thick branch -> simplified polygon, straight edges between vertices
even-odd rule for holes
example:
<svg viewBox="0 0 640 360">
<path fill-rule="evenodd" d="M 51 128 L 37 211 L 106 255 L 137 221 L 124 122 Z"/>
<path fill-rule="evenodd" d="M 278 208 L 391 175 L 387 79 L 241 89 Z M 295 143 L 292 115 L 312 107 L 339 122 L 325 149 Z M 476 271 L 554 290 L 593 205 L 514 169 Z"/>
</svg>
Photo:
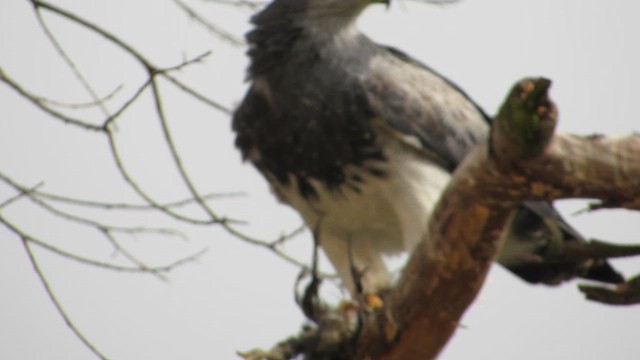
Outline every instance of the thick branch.
<svg viewBox="0 0 640 360">
<path fill-rule="evenodd" d="M 557 113 L 547 94 L 550 82 L 544 79 L 528 79 L 517 84 L 508 97 L 493 125 L 490 143 L 477 148 L 456 171 L 432 216 L 428 233 L 413 254 L 398 284 L 385 299 L 387 307 L 366 319 L 358 345 L 358 358 L 387 359 L 432 359 L 438 354 L 458 326 L 460 318 L 475 297 L 482 285 L 490 265 L 500 245 L 501 233 L 513 209 L 524 200 L 549 200 L 572 197 L 586 197 L 597 198 L 620 207 L 636 209 L 640 207 L 640 137 L 634 136 L 617 139 L 563 135 L 553 136 Z"/>
</svg>

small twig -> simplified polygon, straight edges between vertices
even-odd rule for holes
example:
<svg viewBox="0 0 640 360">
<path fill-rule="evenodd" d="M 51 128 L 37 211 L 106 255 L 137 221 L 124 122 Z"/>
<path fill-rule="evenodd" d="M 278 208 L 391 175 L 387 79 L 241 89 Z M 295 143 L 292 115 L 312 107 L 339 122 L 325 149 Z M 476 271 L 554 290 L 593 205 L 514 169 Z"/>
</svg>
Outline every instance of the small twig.
<svg viewBox="0 0 640 360">
<path fill-rule="evenodd" d="M 229 221 L 223 218 L 217 218 L 218 221 L 194 219 L 183 216 L 156 202 L 131 178 L 123 163 L 116 146 L 114 136 L 108 132 L 112 154 L 118 168 L 120 172 L 132 188 L 152 207 L 173 218 L 189 223 L 197 225 L 204 225 L 217 224 L 221 226 L 230 234 L 239 239 L 254 245 L 266 248 L 284 260 L 300 268 L 310 269 L 308 265 L 300 261 L 277 249 L 275 245 L 278 241 L 265 241 L 251 237 L 243 233 L 232 226 Z"/>
<path fill-rule="evenodd" d="M 77 255 L 53 246 L 49 244 L 30 236 L 25 238 L 27 238 L 31 243 L 58 255 L 75 261 L 83 264 L 120 272 L 139 273 L 150 273 L 154 274 L 163 273 L 169 273 L 174 269 L 189 262 L 195 261 L 207 252 L 206 248 L 186 257 L 174 261 L 168 264 L 164 265 L 143 268 L 137 267 L 116 265 L 112 263 L 104 262 Z M 1 222 L 6 225 L 4 218 Z"/>
<path fill-rule="evenodd" d="M 18 194 L 15 195 L 7 199 L 1 203 L 0 204 L 0 210 L 7 207 L 17 201 L 23 198 L 28 195 L 29 192 L 35 191 L 44 184 L 42 183 L 38 183 L 40 184 L 37 184 L 27 191 L 22 191 L 18 190 Z M 2 173 L 0 173 L 0 180 L 4 180 Z"/>
<path fill-rule="evenodd" d="M 74 22 L 102 36 L 134 57 L 146 67 L 149 68 L 153 68 L 150 61 L 149 61 L 140 53 L 134 49 L 134 48 L 111 33 L 88 21 L 70 12 L 45 1 L 37 0 L 30 0 L 35 7 L 45 9 L 51 12 Z"/>
<path fill-rule="evenodd" d="M 193 64 L 199 64 L 203 63 L 205 59 L 211 55 L 211 51 L 206 51 L 201 54 L 190 59 L 187 59 L 180 63 L 176 65 L 164 68 L 155 69 L 155 74 L 159 74 L 172 72 L 181 70 L 186 67 Z"/>
<path fill-rule="evenodd" d="M 153 208 L 167 215 L 172 218 L 191 224 L 198 225 L 209 225 L 213 223 L 209 220 L 196 219 L 184 216 L 157 202 L 143 190 L 141 186 L 132 178 L 123 162 L 116 143 L 114 134 L 111 131 L 107 132 L 111 154 L 115 162 L 119 172 L 127 184 L 147 203 Z"/>
<path fill-rule="evenodd" d="M 57 311 L 61 316 L 67 325 L 75 335 L 94 355 L 103 360 L 108 360 L 108 358 L 99 350 L 96 347 L 75 325 L 57 298 L 39 265 L 29 245 L 28 239 L 21 237 L 22 242 L 31 264 L 52 303 L 53 303 Z"/>
<path fill-rule="evenodd" d="M 119 85 L 112 91 L 106 95 L 100 98 L 99 101 L 94 101 L 83 103 L 69 103 L 51 99 L 44 97 L 38 97 L 38 100 L 44 104 L 48 104 L 54 106 L 74 109 L 93 108 L 91 107 L 101 106 L 101 104 L 106 102 L 112 99 L 123 89 L 123 85 Z"/>
<path fill-rule="evenodd" d="M 40 96 L 37 96 L 24 89 L 24 88 L 2 71 L 0 67 L 0 80 L 6 84 L 25 98 L 38 108 L 55 118 L 61 120 L 62 122 L 80 127 L 84 129 L 98 132 L 102 132 L 105 130 L 100 126 L 91 124 L 79 119 L 74 118 L 56 111 L 45 105 L 42 101 Z"/>
<path fill-rule="evenodd" d="M 77 262 L 83 264 L 120 272 L 143 273 L 168 273 L 177 267 L 189 262 L 194 261 L 208 251 L 206 248 L 186 257 L 165 265 L 144 268 L 124 266 L 113 264 L 92 259 L 69 252 L 54 246 L 26 233 L 0 215 L 0 223 L 17 236 L 26 239 L 32 244 L 36 245 L 43 249 L 60 256 Z"/>
<path fill-rule="evenodd" d="M 438 5 L 446 5 L 456 3 L 460 1 L 458 0 L 409 0 L 411 1 L 421 3 L 428 3 Z"/>
<path fill-rule="evenodd" d="M 103 130 L 107 132 L 113 130 L 109 127 L 115 120 L 137 100 L 148 87 L 150 84 L 150 80 L 148 79 L 140 86 L 139 86 L 132 96 L 128 99 L 112 114 L 107 116 L 103 121 L 101 126 Z"/>
<path fill-rule="evenodd" d="M 152 80 L 151 85 L 154 103 L 158 119 L 167 145 L 169 149 L 174 163 L 183 182 L 186 186 L 191 195 L 196 201 L 196 202 L 210 218 L 212 222 L 221 223 L 221 218 L 203 201 L 199 192 L 188 175 L 174 142 L 163 108 L 158 86 L 155 80 Z"/>
<path fill-rule="evenodd" d="M 620 204 L 617 204 L 613 202 L 607 201 L 597 200 L 599 201 L 594 201 L 590 202 L 583 208 L 576 211 L 571 214 L 574 215 L 581 215 L 587 213 L 594 212 L 599 210 L 621 208 Z"/>
<path fill-rule="evenodd" d="M 93 201 L 62 196 L 50 193 L 40 191 L 32 190 L 31 193 L 34 196 L 49 199 L 47 200 L 55 201 L 78 206 L 96 208 L 107 210 L 119 210 L 142 211 L 147 211 L 155 209 L 147 204 L 112 203 Z M 245 192 L 232 192 L 228 193 L 214 193 L 201 196 L 203 200 L 207 201 L 226 198 L 234 198 L 244 196 Z M 162 204 L 164 208 L 179 208 L 193 204 L 196 200 L 192 198 L 189 198 L 173 202 Z M 284 234 L 282 238 L 285 238 Z"/>
<path fill-rule="evenodd" d="M 138 267 L 146 272 L 150 273 L 155 276 L 159 279 L 166 282 L 167 280 L 166 276 L 160 273 L 151 271 L 151 268 L 123 247 L 119 242 L 108 229 L 104 228 L 99 229 L 112 245 L 117 253 L 122 254 L 125 258 Z"/>
<path fill-rule="evenodd" d="M 0 173 L 0 179 L 12 187 L 17 191 L 23 194 L 31 201 L 48 212 L 58 217 L 74 223 L 98 229 L 106 229 L 111 232 L 132 233 L 152 233 L 164 235 L 176 236 L 185 239 L 185 235 L 173 229 L 136 227 L 125 227 L 113 225 L 109 225 L 87 218 L 63 211 L 53 206 L 33 195 L 30 189 L 22 186 Z"/>
<path fill-rule="evenodd" d="M 579 285 L 579 289 L 584 293 L 587 299 L 594 301 L 611 305 L 627 305 L 640 304 L 640 274 L 624 283 L 612 288 L 612 287 L 599 286 L 584 284 Z"/>
<path fill-rule="evenodd" d="M 244 7 L 250 8 L 251 10 L 255 10 L 260 7 L 266 4 L 268 2 L 266 1 L 262 1 L 240 0 L 203 0 L 205 1 L 218 4 L 231 6 Z"/>
<path fill-rule="evenodd" d="M 174 3 L 180 7 L 186 14 L 199 24 L 206 28 L 209 32 L 235 46 L 244 46 L 246 42 L 227 31 L 214 24 L 201 15 L 191 7 L 187 5 L 183 2 L 179 0 L 174 0 Z"/>
<path fill-rule="evenodd" d="M 46 24 L 39 10 L 39 6 L 37 2 L 32 0 L 36 17 L 41 28 L 56 50 L 59 55 L 68 66 L 81 84 L 90 95 L 101 110 L 105 116 L 109 116 L 109 112 L 105 105 L 101 100 L 97 93 L 86 79 L 77 66 L 66 52 L 57 39 L 53 34 Z"/>
<path fill-rule="evenodd" d="M 270 243 L 270 246 L 275 248 L 298 236 L 306 230 L 306 226 L 303 224 L 297 228 L 290 232 L 282 235 L 277 239 Z"/>
<path fill-rule="evenodd" d="M 273 241 L 264 241 L 244 234 L 228 224 L 222 223 L 222 227 L 230 234 L 237 238 L 250 244 L 268 249 L 276 255 L 287 262 L 301 269 L 310 270 L 309 265 L 303 262 L 298 260 L 278 249 L 277 245 L 280 241 L 281 237 Z M 296 236 L 301 233 L 299 228 L 292 232 L 290 237 Z M 320 275 L 325 276 L 324 273 Z M 325 275 L 329 277 L 332 275 Z M 285 237 L 289 237 L 287 234 Z"/>
<path fill-rule="evenodd" d="M 232 113 L 232 110 L 228 107 L 221 104 L 207 97 L 190 87 L 178 80 L 174 77 L 165 72 L 161 73 L 164 78 L 168 80 L 176 86 L 190 95 L 204 103 L 218 110 L 219 111 L 228 115 Z"/>
</svg>

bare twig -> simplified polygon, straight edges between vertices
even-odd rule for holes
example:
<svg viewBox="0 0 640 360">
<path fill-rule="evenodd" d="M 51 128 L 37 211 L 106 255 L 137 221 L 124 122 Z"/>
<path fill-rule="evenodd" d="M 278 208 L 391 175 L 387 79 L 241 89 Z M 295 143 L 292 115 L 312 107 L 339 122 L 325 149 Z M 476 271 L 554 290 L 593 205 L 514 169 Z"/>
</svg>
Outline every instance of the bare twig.
<svg viewBox="0 0 640 360">
<path fill-rule="evenodd" d="M 44 104 L 60 107 L 72 109 L 77 109 L 90 108 L 100 106 L 108 101 L 112 99 L 123 89 L 123 85 L 119 85 L 112 91 L 106 95 L 100 98 L 98 102 L 94 101 L 82 103 L 70 103 L 52 99 L 44 97 L 39 97 L 38 100 Z"/>
<path fill-rule="evenodd" d="M 195 90 L 169 74 L 169 73 L 164 72 L 160 74 L 166 79 L 185 92 L 190 95 L 207 105 L 211 106 L 217 110 L 226 114 L 231 114 L 232 112 L 231 108 L 223 105 L 205 96 L 199 92 Z"/>
<path fill-rule="evenodd" d="M 109 116 L 109 112 L 105 105 L 91 85 L 86 79 L 77 66 L 74 61 L 70 58 L 57 39 L 50 30 L 43 18 L 39 10 L 39 7 L 35 1 L 32 1 L 37 20 L 43 31 L 60 56 L 65 62 L 82 85 L 102 111 L 105 116 Z"/>
<path fill-rule="evenodd" d="M 584 293 L 587 299 L 611 305 L 625 305 L 640 304 L 640 274 L 623 283 L 615 287 L 611 287 L 583 284 L 579 285 L 579 289 Z"/>
<path fill-rule="evenodd" d="M 50 200 L 78 206 L 97 208 L 107 210 L 120 210 L 143 211 L 154 210 L 151 206 L 144 204 L 114 203 L 101 202 L 62 196 L 37 190 L 31 190 L 32 195 Z M 203 195 L 201 200 L 208 201 L 217 199 L 234 198 L 247 195 L 243 192 L 232 192 L 228 193 L 218 193 Z M 189 198 L 173 202 L 162 204 L 165 208 L 181 208 L 193 204 L 196 200 L 192 198 Z"/>
<path fill-rule="evenodd" d="M 84 129 L 99 132 L 103 132 L 103 127 L 88 123 L 82 120 L 71 117 L 54 110 L 49 107 L 42 101 L 42 97 L 32 94 L 11 78 L 0 68 L 0 80 L 6 84 L 25 98 L 38 108 L 44 111 L 53 117 L 59 119 L 65 123 L 77 126 Z"/>
<path fill-rule="evenodd" d="M 176 236 L 185 239 L 185 235 L 173 229 L 159 228 L 131 227 L 127 227 L 105 224 L 91 219 L 66 212 L 55 207 L 33 195 L 30 189 L 22 186 L 0 173 L 0 179 L 30 200 L 35 204 L 52 214 L 60 218 L 68 221 L 100 230 L 104 229 L 110 232 L 133 233 L 151 233 L 165 235 Z"/>
<path fill-rule="evenodd" d="M 174 69 L 179 69 L 184 66 L 178 66 L 166 69 L 155 66 L 151 61 L 130 45 L 113 34 L 91 22 L 72 13 L 47 2 L 39 0 L 31 0 L 35 7 L 45 9 L 74 22 L 106 38 L 108 41 L 117 46 L 127 53 L 135 58 L 146 70 L 151 78 L 157 75 L 165 77 L 177 86 L 184 90 L 189 89 L 187 92 L 202 101 L 216 109 L 225 113 L 230 113 L 229 108 L 197 92 L 173 77 L 169 77 L 168 72 Z M 189 60 L 185 63 L 191 63 Z"/>
<path fill-rule="evenodd" d="M 108 133 L 114 130 L 110 127 L 112 123 L 132 105 L 143 93 L 147 89 L 150 84 L 150 80 L 148 78 L 142 85 L 138 87 L 134 94 L 127 99 L 114 113 L 107 116 L 102 123 L 102 129 Z"/>
<path fill-rule="evenodd" d="M 167 121 L 163 108 L 158 86 L 155 80 L 152 78 L 151 87 L 154 101 L 154 105 L 168 149 L 169 148 L 173 161 L 183 182 L 192 196 L 209 217 L 212 222 L 221 223 L 227 220 L 220 217 L 203 201 L 199 192 L 188 175 L 177 149 L 170 130 Z"/>
<path fill-rule="evenodd" d="M 311 269 L 309 265 L 301 261 L 296 259 L 282 251 L 278 249 L 279 244 L 280 244 L 287 240 L 297 236 L 303 232 L 305 228 L 304 227 L 300 227 L 289 233 L 281 236 L 277 239 L 272 241 L 267 241 L 252 237 L 247 235 L 226 223 L 222 223 L 223 228 L 229 233 L 235 237 L 250 244 L 264 248 L 269 250 L 282 259 L 291 264 L 297 267 L 308 271 Z"/>
<path fill-rule="evenodd" d="M 214 221 L 197 219 L 184 216 L 157 202 L 149 195 L 142 188 L 131 176 L 124 164 L 116 143 L 114 134 L 107 132 L 108 136 L 109 144 L 112 156 L 121 175 L 128 185 L 147 203 L 153 208 L 177 220 L 194 225 L 209 225 L 215 223 Z"/>
<path fill-rule="evenodd" d="M 236 46 L 244 46 L 245 42 L 241 39 L 227 31 L 216 25 L 201 15 L 195 10 L 191 7 L 187 5 L 181 0 L 174 0 L 174 3 L 178 6 L 192 19 L 205 28 L 211 33 L 220 38 L 221 38 L 230 44 Z"/>
<path fill-rule="evenodd" d="M 121 254 L 128 260 L 142 270 L 151 274 L 155 276 L 159 279 L 163 281 L 167 281 L 167 277 L 160 273 L 152 271 L 150 267 L 148 266 L 142 261 L 137 257 L 131 253 L 121 245 L 119 241 L 114 237 L 110 230 L 103 228 L 100 229 L 106 239 L 110 242 L 115 249 L 116 253 Z"/>
<path fill-rule="evenodd" d="M 99 351 L 96 347 L 77 327 L 71 319 L 64 308 L 59 301 L 39 265 L 29 245 L 29 241 L 23 237 L 21 239 L 31 264 L 52 303 L 67 325 L 75 335 L 94 355 L 103 360 L 109 360 L 101 351 Z"/>
<path fill-rule="evenodd" d="M 31 188 L 26 192 L 22 191 L 18 191 L 18 192 L 15 196 L 10 197 L 1 203 L 0 204 L 0 210 L 7 207 L 28 195 L 28 192 L 35 191 L 44 184 L 40 183 Z M 3 177 L 2 173 L 0 173 L 0 180 L 4 180 Z"/>
<path fill-rule="evenodd" d="M 203 0 L 205 1 L 218 4 L 232 6 L 242 7 L 246 7 L 252 10 L 255 10 L 264 5 L 269 1 L 263 1 L 241 0 Z"/>
<path fill-rule="evenodd" d="M 154 201 L 130 176 L 123 163 L 117 148 L 114 137 L 111 133 L 108 133 L 109 137 L 112 154 L 121 173 L 132 188 L 152 207 L 178 220 L 195 225 L 205 225 L 216 224 L 220 225 L 229 233 L 235 237 L 248 243 L 268 249 L 284 260 L 300 268 L 310 269 L 308 265 L 300 261 L 277 249 L 277 244 L 282 242 L 282 237 L 272 241 L 266 241 L 252 237 L 238 230 L 226 221 L 217 221 L 196 219 L 185 217 L 180 214 L 173 211 L 165 206 Z M 293 236 L 297 235 L 302 230 L 296 229 Z"/>
<path fill-rule="evenodd" d="M 193 254 L 175 261 L 166 265 L 155 266 L 146 268 L 125 266 L 99 261 L 75 254 L 52 245 L 33 236 L 26 233 L 1 215 L 0 216 L 0 223 L 20 238 L 25 239 L 31 243 L 38 246 L 43 249 L 60 256 L 77 262 L 83 264 L 120 272 L 143 273 L 167 273 L 180 266 L 196 260 L 206 253 L 206 249 L 201 250 Z"/>
</svg>

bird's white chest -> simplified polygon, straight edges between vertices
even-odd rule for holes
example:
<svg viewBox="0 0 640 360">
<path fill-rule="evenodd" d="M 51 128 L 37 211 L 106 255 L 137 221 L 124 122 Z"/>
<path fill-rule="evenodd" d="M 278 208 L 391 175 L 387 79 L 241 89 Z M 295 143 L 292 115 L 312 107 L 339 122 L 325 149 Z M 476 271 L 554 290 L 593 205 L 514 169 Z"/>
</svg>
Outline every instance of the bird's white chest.
<svg viewBox="0 0 640 360">
<path fill-rule="evenodd" d="M 427 224 L 432 209 L 450 178 L 450 174 L 438 166 L 432 164 L 415 151 L 409 151 L 406 145 L 396 140 L 386 142 L 384 154 L 388 158 L 383 168 L 387 175 L 383 177 L 378 177 L 352 167 L 346 171 L 358 174 L 363 180 L 357 184 L 359 192 L 345 185 L 338 190 L 329 190 L 320 183 L 311 179 L 310 181 L 317 191 L 317 198 L 305 199 L 298 193 L 294 177 L 289 186 L 273 185 L 273 190 L 282 201 L 297 209 L 309 227 L 320 231 L 321 245 L 326 248 L 326 241 L 343 241 L 366 242 L 371 250 L 381 255 L 411 250 L 419 242 Z"/>
</svg>

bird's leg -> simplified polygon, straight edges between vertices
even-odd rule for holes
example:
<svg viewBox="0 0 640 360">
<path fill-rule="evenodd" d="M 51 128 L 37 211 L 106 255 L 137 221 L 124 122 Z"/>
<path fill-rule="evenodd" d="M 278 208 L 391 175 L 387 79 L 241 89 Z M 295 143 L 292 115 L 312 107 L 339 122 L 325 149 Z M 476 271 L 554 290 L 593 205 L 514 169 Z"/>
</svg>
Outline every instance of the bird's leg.
<svg viewBox="0 0 640 360">
<path fill-rule="evenodd" d="M 349 237 L 347 240 L 348 255 L 351 275 L 354 286 L 355 292 L 354 296 L 356 301 L 360 304 L 364 306 L 365 309 L 376 309 L 382 307 L 384 304 L 382 300 L 378 294 L 371 292 L 366 292 L 363 283 L 363 279 L 367 270 L 366 268 L 358 269 L 355 263 L 353 253 L 352 239 Z"/>
<path fill-rule="evenodd" d="M 313 229 L 313 250 L 312 261 L 310 271 L 311 281 L 305 289 L 304 294 L 300 303 L 303 312 L 307 318 L 317 323 L 317 321 L 322 309 L 322 306 L 319 300 L 318 291 L 322 281 L 321 277 L 318 274 L 318 259 L 319 243 L 321 223 L 321 218 Z"/>
<path fill-rule="evenodd" d="M 353 246 L 351 236 L 346 240 L 347 244 L 347 249 L 350 271 L 351 277 L 353 282 L 354 294 L 352 294 L 356 297 L 361 297 L 364 291 L 362 282 L 363 270 L 358 269 L 355 264 L 353 253 Z"/>
</svg>

